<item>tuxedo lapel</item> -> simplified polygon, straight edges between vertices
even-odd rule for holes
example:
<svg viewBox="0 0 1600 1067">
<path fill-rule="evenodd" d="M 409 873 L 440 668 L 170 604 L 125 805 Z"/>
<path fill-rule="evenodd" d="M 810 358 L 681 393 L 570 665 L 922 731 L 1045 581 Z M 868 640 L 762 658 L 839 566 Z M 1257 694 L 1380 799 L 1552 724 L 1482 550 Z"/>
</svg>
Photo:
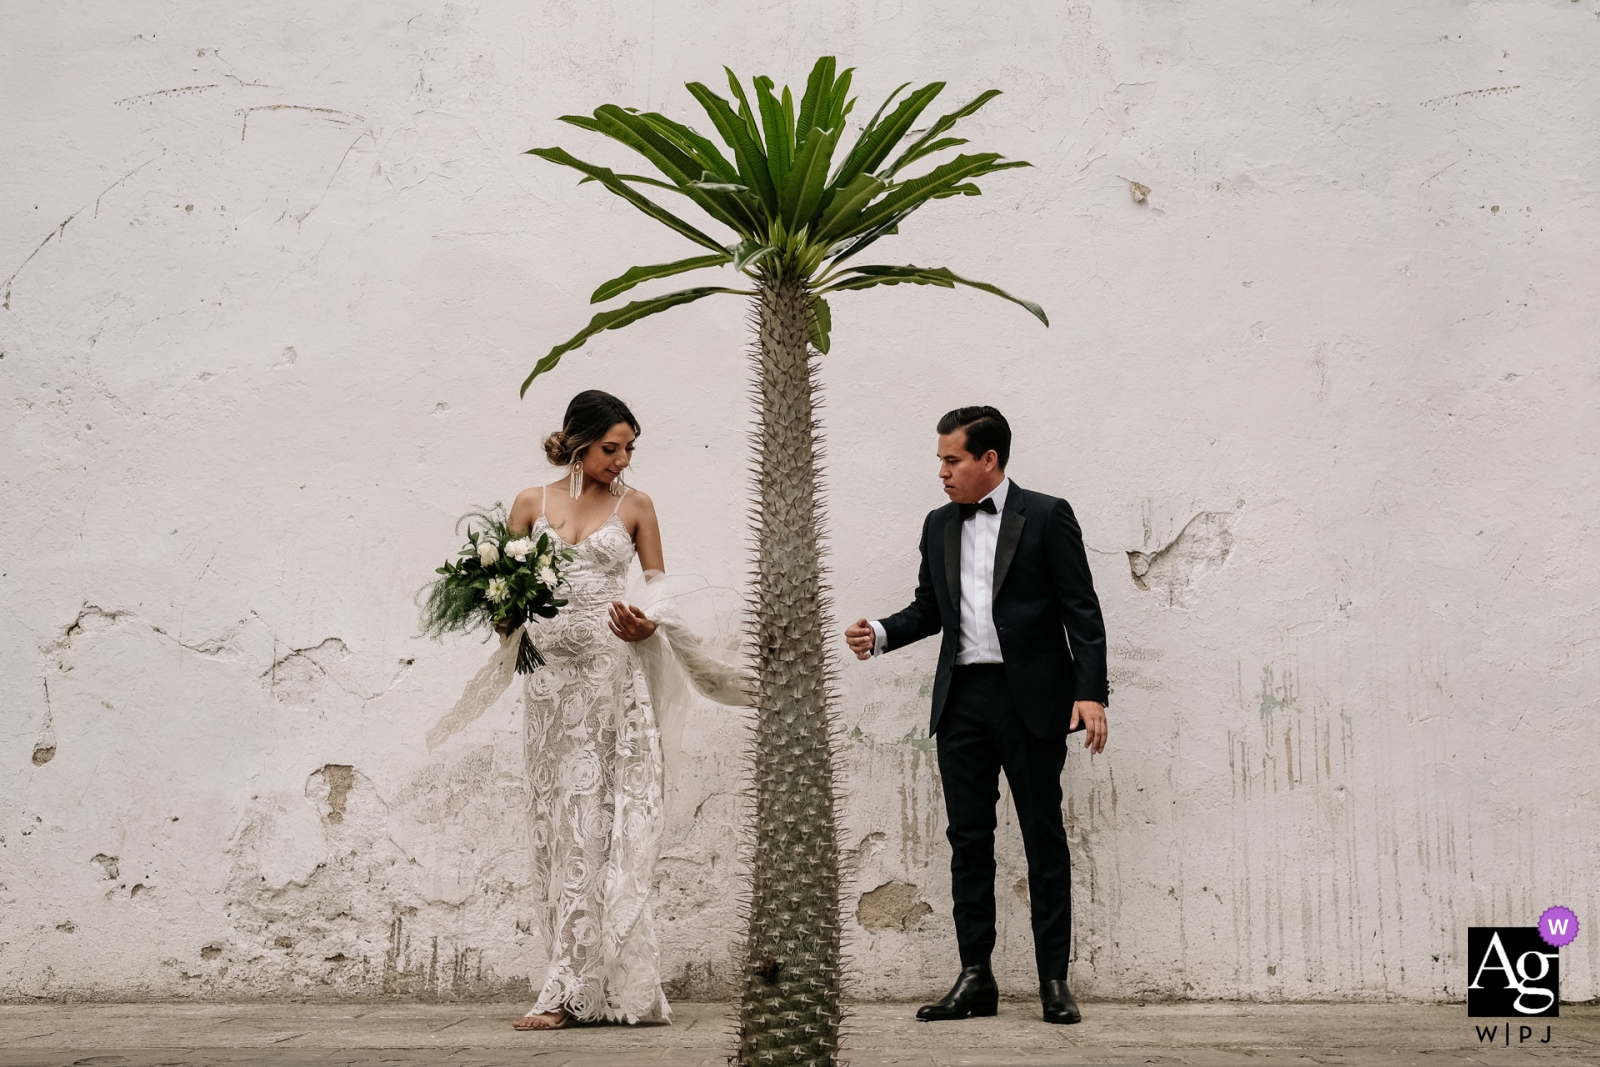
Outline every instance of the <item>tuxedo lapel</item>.
<svg viewBox="0 0 1600 1067">
<path fill-rule="evenodd" d="M 1017 550 L 1025 523 L 1022 490 L 1013 482 L 1007 493 L 1007 501 L 1001 515 L 1001 524 L 997 539 L 993 585 L 994 596 L 998 596 Z"/>
<path fill-rule="evenodd" d="M 944 565 L 948 594 L 952 609 L 958 620 L 960 609 L 961 577 L 962 518 L 959 509 L 952 509 L 952 513 L 944 529 Z"/>
</svg>

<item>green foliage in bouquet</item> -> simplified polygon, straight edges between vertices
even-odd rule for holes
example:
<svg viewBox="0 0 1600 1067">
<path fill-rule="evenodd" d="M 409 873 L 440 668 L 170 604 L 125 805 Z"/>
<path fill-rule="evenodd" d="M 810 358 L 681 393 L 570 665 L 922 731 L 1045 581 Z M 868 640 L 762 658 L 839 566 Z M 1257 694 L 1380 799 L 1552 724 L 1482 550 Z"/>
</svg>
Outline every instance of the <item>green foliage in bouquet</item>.
<svg viewBox="0 0 1600 1067">
<path fill-rule="evenodd" d="M 556 595 L 571 551 L 543 533 L 537 539 L 509 532 L 504 506 L 497 503 L 492 509 L 471 512 L 459 519 L 455 530 L 474 520 L 484 528 L 470 530 L 457 558 L 436 569 L 439 576 L 427 589 L 421 620 L 423 634 L 433 637 L 484 627 L 492 630 L 502 622 L 520 633 L 516 672 L 526 675 L 545 662 L 523 626 L 533 616 L 553 618 L 567 602 Z"/>
</svg>

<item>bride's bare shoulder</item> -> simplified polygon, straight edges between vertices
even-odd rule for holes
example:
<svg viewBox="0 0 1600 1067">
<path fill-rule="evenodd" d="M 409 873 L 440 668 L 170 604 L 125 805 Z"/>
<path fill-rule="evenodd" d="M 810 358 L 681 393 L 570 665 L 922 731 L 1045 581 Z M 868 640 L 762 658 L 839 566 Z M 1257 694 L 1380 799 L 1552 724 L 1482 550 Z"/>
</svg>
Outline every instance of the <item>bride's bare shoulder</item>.
<svg viewBox="0 0 1600 1067">
<path fill-rule="evenodd" d="M 631 511 L 635 514 L 654 514 L 654 502 L 648 494 L 638 489 L 630 489 L 622 504 L 622 510 Z"/>
<path fill-rule="evenodd" d="M 524 532 L 530 528 L 542 509 L 545 487 L 535 486 L 523 490 L 516 497 L 508 517 L 508 528 L 515 533 Z"/>
</svg>

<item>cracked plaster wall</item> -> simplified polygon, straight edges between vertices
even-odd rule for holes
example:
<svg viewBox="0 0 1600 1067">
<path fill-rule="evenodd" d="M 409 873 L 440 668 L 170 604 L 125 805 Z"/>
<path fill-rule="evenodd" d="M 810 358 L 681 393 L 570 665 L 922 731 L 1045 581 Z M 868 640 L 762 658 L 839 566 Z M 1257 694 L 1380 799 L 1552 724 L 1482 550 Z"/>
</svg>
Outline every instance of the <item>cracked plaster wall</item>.
<svg viewBox="0 0 1600 1067">
<path fill-rule="evenodd" d="M 861 115 L 903 79 L 946 77 L 952 98 L 1003 88 L 967 135 L 1037 166 L 988 181 L 984 198 L 935 203 L 896 241 L 893 260 L 946 264 L 1041 300 L 1053 328 L 979 294 L 890 290 L 840 298 L 826 369 L 835 590 L 844 614 L 884 614 L 908 597 L 921 514 L 939 502 L 929 456 L 934 418 L 959 402 L 996 402 L 1017 427 L 1017 481 L 1070 497 L 1082 519 L 1111 632 L 1112 745 L 1102 758 L 1069 758 L 1066 817 L 1075 851 L 1076 987 L 1084 996 L 1459 997 L 1466 925 L 1529 922 L 1550 903 L 1598 915 L 1595 775 L 1600 648 L 1592 542 L 1597 518 L 1595 306 L 1600 7 L 1595 3 L 1071 3 L 1014 6 L 1003 19 L 951 1 L 829 0 L 794 13 L 774 5 L 161 3 L 14 5 L 0 34 L 7 169 L 0 247 L 0 997 L 515 996 L 542 976 L 517 823 L 523 788 L 513 699 L 431 756 L 421 738 L 485 654 L 475 642 L 417 640 L 412 593 L 451 546 L 454 516 L 548 476 L 536 446 L 574 390 L 603 385 L 630 399 L 646 426 L 633 480 L 657 498 L 671 566 L 731 586 L 744 574 L 744 308 L 708 302 L 590 343 L 518 403 L 514 388 L 535 356 L 583 322 L 588 291 L 625 266 L 684 254 L 660 228 L 519 151 L 554 142 L 616 164 L 623 158 L 554 119 L 610 99 L 688 117 L 682 83 L 731 66 L 797 83 L 822 50 L 860 66 Z M 954 967 L 939 784 L 924 727 L 932 645 L 842 671 L 851 950 L 862 994 L 933 992 Z M 681 997 L 724 990 L 736 920 L 741 735 L 734 715 L 704 707 L 690 723 L 655 904 L 670 992 Z M 1021 846 L 1009 814 L 1001 827 L 999 968 L 1009 989 L 1032 985 Z M 1600 995 L 1600 937 L 1565 950 L 1565 995 Z"/>
</svg>

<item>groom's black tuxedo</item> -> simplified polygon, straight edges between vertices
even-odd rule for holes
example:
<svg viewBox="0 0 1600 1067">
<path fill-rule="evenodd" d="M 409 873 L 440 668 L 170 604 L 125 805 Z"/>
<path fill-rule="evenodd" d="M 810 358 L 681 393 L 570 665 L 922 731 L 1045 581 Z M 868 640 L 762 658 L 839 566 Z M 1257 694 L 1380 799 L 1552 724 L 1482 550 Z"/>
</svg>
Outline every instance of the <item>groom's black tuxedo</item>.
<svg viewBox="0 0 1600 1067">
<path fill-rule="evenodd" d="M 931 717 L 948 817 L 955 924 L 963 968 L 988 964 L 995 941 L 994 846 L 999 774 L 1003 768 L 1013 797 L 1028 862 L 1029 905 L 1040 981 L 1065 980 L 1071 952 L 1070 854 L 1061 815 L 1061 781 L 1073 701 L 1108 701 L 1105 632 L 1078 525 L 1068 502 L 1008 484 L 1000 511 L 992 562 L 962 559 L 964 525 L 979 520 L 954 503 L 931 512 L 923 526 L 919 584 L 910 606 L 880 621 L 882 652 L 943 632 Z M 991 627 L 968 612 L 969 633 L 964 638 L 961 597 L 972 588 L 993 590 Z M 994 519 L 988 517 L 969 543 L 988 545 Z M 963 640 L 975 645 L 963 658 Z"/>
<path fill-rule="evenodd" d="M 1042 738 L 1063 737 L 1068 731 L 1072 705 L 1077 699 L 1109 703 L 1105 631 L 1077 521 L 1067 500 L 1025 490 L 1013 482 L 1005 499 L 994 563 L 993 616 L 1003 656 L 1007 686 L 1019 716 L 1032 733 Z M 930 733 L 936 735 L 947 698 L 958 650 L 962 512 L 953 502 L 930 513 L 922 526 L 920 578 L 913 601 L 903 610 L 882 620 L 887 651 L 942 632 L 942 641 L 933 693 Z"/>
</svg>

